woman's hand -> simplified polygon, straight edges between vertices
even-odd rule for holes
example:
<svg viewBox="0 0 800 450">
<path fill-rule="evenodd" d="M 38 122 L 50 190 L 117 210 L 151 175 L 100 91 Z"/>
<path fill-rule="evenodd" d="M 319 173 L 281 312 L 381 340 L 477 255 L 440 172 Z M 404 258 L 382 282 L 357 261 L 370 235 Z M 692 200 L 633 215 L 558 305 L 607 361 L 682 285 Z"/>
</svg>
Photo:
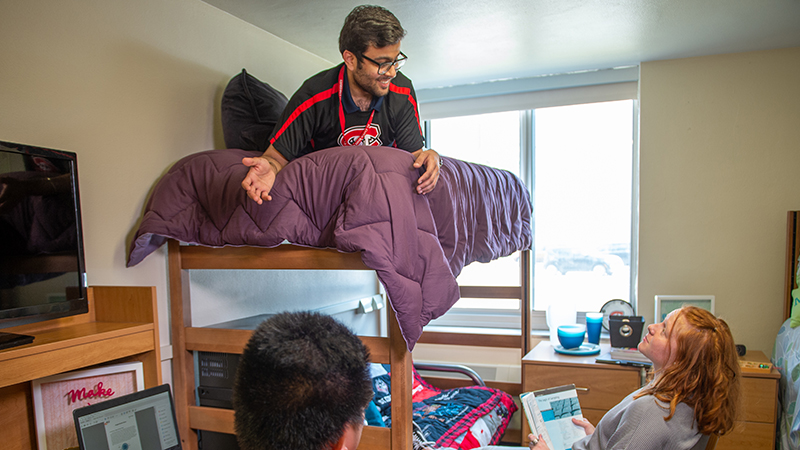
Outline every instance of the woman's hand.
<svg viewBox="0 0 800 450">
<path fill-rule="evenodd" d="M 541 433 L 537 438 L 532 434 L 528 434 L 529 444 L 529 448 L 532 450 L 550 450 L 543 439 Z"/>
<path fill-rule="evenodd" d="M 585 418 L 580 419 L 572 417 L 572 421 L 574 424 L 582 427 L 587 435 L 593 434 L 595 430 L 595 427 Z"/>
<path fill-rule="evenodd" d="M 542 435 L 539 435 L 537 439 L 533 434 L 529 434 L 528 438 L 530 442 L 528 447 L 532 450 L 550 450 L 543 439 L 542 440 Z M 572 418 L 572 422 L 576 425 L 582 427 L 585 431 L 587 436 L 595 432 L 595 428 L 588 420 L 584 418 L 580 419 L 576 418 Z"/>
</svg>

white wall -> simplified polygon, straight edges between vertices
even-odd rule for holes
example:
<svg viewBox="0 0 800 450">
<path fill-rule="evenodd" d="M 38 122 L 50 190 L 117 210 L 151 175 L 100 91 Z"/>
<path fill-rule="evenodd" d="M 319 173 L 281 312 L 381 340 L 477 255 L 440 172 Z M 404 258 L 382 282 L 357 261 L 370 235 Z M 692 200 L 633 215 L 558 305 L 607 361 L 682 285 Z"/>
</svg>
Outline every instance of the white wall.
<svg viewBox="0 0 800 450">
<path fill-rule="evenodd" d="M 152 285 L 157 286 L 162 342 L 169 342 L 165 250 L 158 251 L 133 268 L 125 268 L 128 245 L 142 213 L 144 202 L 157 179 L 180 157 L 198 151 L 224 147 L 219 118 L 219 99 L 228 80 L 243 68 L 290 96 L 305 78 L 332 64 L 198 0 L 71 0 L 66 2 L 43 0 L 5 0 L 0 6 L 0 140 L 10 141 L 74 151 L 78 157 L 88 280 L 91 285 Z"/>
<path fill-rule="evenodd" d="M 800 48 L 642 63 L 640 83 L 641 117 L 640 139 L 641 187 L 639 279 L 639 312 L 652 322 L 655 294 L 715 294 L 717 314 L 728 321 L 737 342 L 770 355 L 782 319 L 786 221 L 786 211 L 800 209 L 800 55 Z"/>
</svg>

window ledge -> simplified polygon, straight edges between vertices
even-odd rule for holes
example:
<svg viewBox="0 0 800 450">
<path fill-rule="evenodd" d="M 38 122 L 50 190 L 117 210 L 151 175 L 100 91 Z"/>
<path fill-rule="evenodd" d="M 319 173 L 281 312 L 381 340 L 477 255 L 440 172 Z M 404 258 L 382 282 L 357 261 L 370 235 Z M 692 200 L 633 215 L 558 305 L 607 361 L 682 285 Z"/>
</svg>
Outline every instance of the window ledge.
<svg viewBox="0 0 800 450">
<path fill-rule="evenodd" d="M 520 336 L 520 330 L 518 329 L 479 327 L 467 327 L 445 326 L 428 325 L 424 327 L 424 331 L 439 333 L 468 334 L 475 335 L 491 335 L 514 336 Z M 532 330 L 531 336 L 535 338 L 549 339 L 550 335 L 548 330 Z M 600 337 L 601 342 L 605 342 L 609 341 L 609 334 L 603 330 Z"/>
<path fill-rule="evenodd" d="M 519 329 L 496 328 L 482 327 L 467 327 L 445 326 L 429 325 L 424 327 L 424 331 L 443 333 L 468 334 L 502 335 L 507 336 L 520 336 L 521 334 Z"/>
</svg>

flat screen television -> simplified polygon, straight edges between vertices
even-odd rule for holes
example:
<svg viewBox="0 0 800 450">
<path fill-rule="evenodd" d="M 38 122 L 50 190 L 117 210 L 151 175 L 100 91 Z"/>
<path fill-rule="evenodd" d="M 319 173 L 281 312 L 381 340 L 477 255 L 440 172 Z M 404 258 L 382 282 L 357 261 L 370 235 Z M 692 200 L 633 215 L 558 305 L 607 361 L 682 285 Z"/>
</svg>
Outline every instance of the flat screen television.
<svg viewBox="0 0 800 450">
<path fill-rule="evenodd" d="M 76 154 L 71 152 L 0 141 L 0 328 L 4 328 L 88 312 L 87 289 Z M 0 348 L 19 345 L 21 339 L 2 332 L 0 336 Z M 25 337 L 23 344 L 33 339 Z"/>
</svg>

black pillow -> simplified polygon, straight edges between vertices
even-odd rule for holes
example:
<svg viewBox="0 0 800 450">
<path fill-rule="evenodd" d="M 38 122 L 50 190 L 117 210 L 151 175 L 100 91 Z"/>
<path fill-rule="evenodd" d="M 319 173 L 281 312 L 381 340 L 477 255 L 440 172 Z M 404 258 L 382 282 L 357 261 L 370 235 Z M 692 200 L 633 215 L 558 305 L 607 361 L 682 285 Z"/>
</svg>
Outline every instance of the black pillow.
<svg viewBox="0 0 800 450">
<path fill-rule="evenodd" d="M 287 97 L 266 83 L 262 82 L 242 69 L 242 72 L 233 77 L 229 82 L 223 94 L 221 105 L 221 116 L 224 140 L 227 148 L 235 148 L 262 152 L 267 149 L 270 135 L 288 101 Z"/>
</svg>

